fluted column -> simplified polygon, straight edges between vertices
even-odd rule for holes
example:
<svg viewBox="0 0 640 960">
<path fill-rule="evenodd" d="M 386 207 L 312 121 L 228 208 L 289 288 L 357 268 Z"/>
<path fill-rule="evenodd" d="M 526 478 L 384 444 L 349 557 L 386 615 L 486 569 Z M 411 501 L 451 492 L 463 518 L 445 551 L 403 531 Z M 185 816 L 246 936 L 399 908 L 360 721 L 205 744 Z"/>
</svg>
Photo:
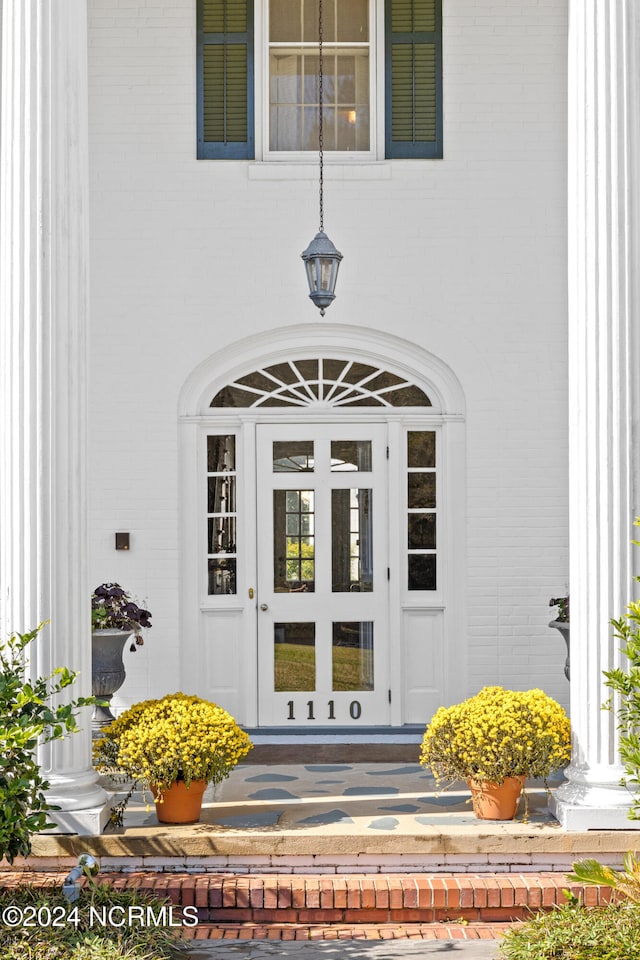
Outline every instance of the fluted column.
<svg viewBox="0 0 640 960">
<path fill-rule="evenodd" d="M 638 289 L 634 274 L 638 272 L 638 63 L 639 21 L 636 0 L 570 0 L 569 83 L 569 367 L 570 469 L 571 710 L 575 744 L 567 782 L 557 793 L 556 814 L 566 829 L 633 827 L 627 817 L 630 795 L 619 783 L 621 771 L 614 714 L 601 709 L 611 692 L 604 685 L 603 671 L 621 664 L 620 643 L 613 638 L 609 620 L 622 614 L 633 594 L 633 571 L 640 572 L 640 554 L 629 545 L 634 533 L 633 520 L 639 509 L 634 445 L 638 444 L 637 390 L 638 354 Z"/>
<path fill-rule="evenodd" d="M 27 630 L 43 620 L 51 620 L 40 636 L 31 667 L 41 675 L 63 665 L 81 672 L 72 695 L 91 694 L 90 592 L 87 579 L 86 482 L 86 347 L 88 280 L 87 22 L 85 0 L 3 0 L 2 92 L 0 122 L 0 534 L 1 625 L 3 632 Z M 41 764 L 51 786 L 48 799 L 62 808 L 55 817 L 64 830 L 83 833 L 100 831 L 104 821 L 105 796 L 90 763 L 91 738 L 89 710 L 82 714 L 83 732 L 41 749 Z"/>
</svg>

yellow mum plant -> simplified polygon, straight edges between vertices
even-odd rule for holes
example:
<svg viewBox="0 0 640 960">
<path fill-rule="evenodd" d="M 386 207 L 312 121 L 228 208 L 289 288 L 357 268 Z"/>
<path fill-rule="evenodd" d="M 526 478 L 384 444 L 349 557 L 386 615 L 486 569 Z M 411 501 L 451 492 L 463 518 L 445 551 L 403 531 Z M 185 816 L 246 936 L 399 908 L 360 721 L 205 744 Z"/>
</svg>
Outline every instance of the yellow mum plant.
<svg viewBox="0 0 640 960">
<path fill-rule="evenodd" d="M 99 772 L 121 774 L 147 786 L 153 784 L 159 796 L 176 781 L 184 781 L 188 787 L 192 781 L 202 780 L 216 784 L 226 778 L 234 767 L 252 748 L 250 739 L 230 714 L 214 703 L 178 692 L 157 700 L 150 700 L 136 704 L 103 729 L 93 748 L 94 763 Z"/>
<path fill-rule="evenodd" d="M 427 727 L 423 739 L 420 762 L 431 769 L 437 781 L 474 780 L 501 784 L 508 777 L 546 778 L 552 771 L 565 765 L 570 760 L 570 722 L 563 708 L 541 690 L 514 691 L 495 686 L 482 688 L 479 693 L 459 704 L 438 710 Z"/>
</svg>

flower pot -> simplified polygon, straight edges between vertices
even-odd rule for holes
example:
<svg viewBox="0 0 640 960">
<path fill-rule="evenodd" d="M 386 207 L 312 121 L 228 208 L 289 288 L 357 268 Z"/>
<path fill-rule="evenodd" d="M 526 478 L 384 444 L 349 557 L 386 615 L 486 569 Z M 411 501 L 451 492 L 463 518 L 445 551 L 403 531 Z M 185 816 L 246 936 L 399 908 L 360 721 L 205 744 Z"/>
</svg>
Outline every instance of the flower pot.
<svg viewBox="0 0 640 960">
<path fill-rule="evenodd" d="M 92 728 L 97 732 L 104 726 L 112 722 L 115 718 L 110 708 L 110 702 L 113 695 L 123 685 L 126 675 L 123 659 L 124 645 L 133 634 L 132 630 L 108 629 L 92 631 L 92 692 L 94 696 L 106 701 L 106 705 L 93 707 Z"/>
<path fill-rule="evenodd" d="M 164 790 L 161 801 L 157 799 L 157 791 L 154 784 L 150 785 L 155 801 L 156 815 L 160 823 L 175 824 L 187 824 L 197 822 L 200 818 L 203 795 L 207 785 L 207 781 L 194 781 L 187 787 L 184 781 L 177 781 Z"/>
<path fill-rule="evenodd" d="M 481 781 L 469 780 L 468 785 L 471 791 L 474 814 L 480 819 L 495 820 L 512 820 L 515 815 L 520 795 L 524 786 L 525 776 L 508 777 L 500 784 Z"/>
</svg>

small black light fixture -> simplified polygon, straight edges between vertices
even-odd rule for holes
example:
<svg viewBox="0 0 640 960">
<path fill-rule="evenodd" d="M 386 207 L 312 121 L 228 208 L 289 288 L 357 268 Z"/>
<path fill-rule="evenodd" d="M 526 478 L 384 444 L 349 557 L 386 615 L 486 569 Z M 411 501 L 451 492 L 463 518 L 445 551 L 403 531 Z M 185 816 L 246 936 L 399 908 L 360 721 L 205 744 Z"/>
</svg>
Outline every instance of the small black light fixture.
<svg viewBox="0 0 640 960">
<path fill-rule="evenodd" d="M 320 310 L 321 317 L 325 315 L 325 310 L 335 298 L 335 289 L 338 271 L 342 256 L 324 231 L 324 198 L 323 193 L 324 179 L 323 172 L 324 166 L 323 151 L 323 23 L 322 8 L 323 0 L 319 0 L 318 14 L 319 58 L 318 74 L 319 126 L 319 231 L 301 255 L 304 262 L 310 291 L 309 297 Z"/>
<path fill-rule="evenodd" d="M 130 536 L 128 532 L 115 532 L 115 550 L 130 550 Z"/>
</svg>

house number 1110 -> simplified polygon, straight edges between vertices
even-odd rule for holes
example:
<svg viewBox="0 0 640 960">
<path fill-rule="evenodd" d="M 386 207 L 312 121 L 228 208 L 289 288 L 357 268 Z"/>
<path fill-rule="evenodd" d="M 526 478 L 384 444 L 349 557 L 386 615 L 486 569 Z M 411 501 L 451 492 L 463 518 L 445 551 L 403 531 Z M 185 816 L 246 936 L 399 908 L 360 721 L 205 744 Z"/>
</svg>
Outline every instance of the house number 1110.
<svg viewBox="0 0 640 960">
<path fill-rule="evenodd" d="M 349 706 L 349 714 L 352 720 L 358 720 L 361 716 L 362 710 L 361 703 L 357 700 L 352 700 Z M 310 700 L 306 702 L 307 711 L 306 720 L 316 720 L 314 700 Z M 331 720 L 335 720 L 335 704 L 334 700 L 328 700 L 327 705 L 328 712 L 326 719 Z M 290 700 L 287 702 L 288 710 L 287 720 L 295 720 L 294 707 L 294 701 Z"/>
</svg>

